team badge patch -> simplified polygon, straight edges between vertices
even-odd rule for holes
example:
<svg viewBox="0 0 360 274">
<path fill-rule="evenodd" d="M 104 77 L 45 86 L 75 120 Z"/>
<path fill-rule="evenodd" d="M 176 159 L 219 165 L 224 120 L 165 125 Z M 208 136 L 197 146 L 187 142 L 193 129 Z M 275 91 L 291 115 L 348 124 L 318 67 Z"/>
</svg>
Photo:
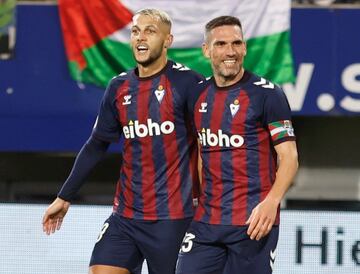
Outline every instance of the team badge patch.
<svg viewBox="0 0 360 274">
<path fill-rule="evenodd" d="M 270 135 L 271 135 L 273 141 L 276 141 L 282 138 L 287 137 L 291 137 L 295 136 L 294 131 L 292 124 L 290 120 L 281 120 L 283 121 L 279 121 L 271 123 L 268 126 L 270 131 Z"/>
<path fill-rule="evenodd" d="M 162 85 L 159 85 L 157 89 L 156 91 L 155 89 L 155 94 L 157 99 L 159 103 L 161 103 L 165 94 L 165 91 Z"/>
<path fill-rule="evenodd" d="M 240 108 L 239 102 L 240 101 L 236 99 L 231 105 L 230 103 L 230 109 L 232 117 L 234 117 Z"/>
</svg>

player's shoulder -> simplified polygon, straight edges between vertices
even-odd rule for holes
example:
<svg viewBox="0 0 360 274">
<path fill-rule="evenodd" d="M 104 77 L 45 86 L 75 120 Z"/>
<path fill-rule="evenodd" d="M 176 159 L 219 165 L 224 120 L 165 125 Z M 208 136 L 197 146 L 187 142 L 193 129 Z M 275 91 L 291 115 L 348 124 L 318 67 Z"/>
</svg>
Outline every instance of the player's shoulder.
<svg viewBox="0 0 360 274">
<path fill-rule="evenodd" d="M 104 98 L 106 98 L 110 100 L 114 99 L 120 87 L 121 88 L 127 80 L 129 76 L 129 73 L 127 72 L 123 72 L 118 75 L 117 75 L 110 79 L 107 85 L 106 89 L 104 93 Z"/>
<path fill-rule="evenodd" d="M 132 70 L 130 70 L 128 71 L 122 72 L 119 74 L 113 77 L 110 81 L 110 83 L 116 84 L 120 84 L 124 82 L 129 79 L 130 75 L 132 72 Z"/>
<path fill-rule="evenodd" d="M 197 84 L 199 81 L 204 80 L 204 76 L 199 73 L 180 63 L 175 62 L 171 60 L 169 60 L 169 70 L 170 74 L 177 78 L 180 78 L 183 83 L 189 83 Z"/>
<path fill-rule="evenodd" d="M 272 106 L 277 108 L 281 108 L 283 107 L 288 108 L 289 106 L 288 100 L 285 93 L 282 88 L 278 85 L 262 77 L 258 76 L 255 76 L 257 77 L 252 79 L 256 80 L 252 83 L 255 86 L 257 91 L 255 92 L 259 97 L 263 98 L 263 103 L 268 106 Z"/>
<path fill-rule="evenodd" d="M 107 90 L 111 91 L 112 90 L 116 90 L 120 87 L 126 82 L 128 81 L 132 72 L 132 70 L 128 70 L 130 71 L 122 72 L 119 74 L 110 79 L 109 84 L 108 82 Z"/>
<path fill-rule="evenodd" d="M 249 83 L 253 89 L 260 91 L 269 91 L 282 92 L 282 90 L 280 86 L 265 78 L 250 72 L 248 72 L 250 76 L 249 79 Z"/>
<path fill-rule="evenodd" d="M 213 77 L 208 77 L 206 78 L 201 79 L 203 80 L 198 81 L 197 85 L 196 86 L 196 90 L 198 90 L 200 92 L 204 92 L 210 85 L 214 85 L 215 82 L 214 81 Z"/>
<path fill-rule="evenodd" d="M 207 77 L 209 78 L 205 78 L 199 81 L 191 87 L 189 91 L 190 99 L 193 103 L 197 102 L 200 97 L 204 94 L 210 85 L 213 84 L 213 80 L 212 77 Z"/>
</svg>

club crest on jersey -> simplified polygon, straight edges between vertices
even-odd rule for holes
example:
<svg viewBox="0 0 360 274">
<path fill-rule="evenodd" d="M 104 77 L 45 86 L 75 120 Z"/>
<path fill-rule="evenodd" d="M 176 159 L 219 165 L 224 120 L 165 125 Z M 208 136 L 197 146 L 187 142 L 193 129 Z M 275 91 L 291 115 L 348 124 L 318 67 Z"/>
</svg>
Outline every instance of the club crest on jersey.
<svg viewBox="0 0 360 274">
<path fill-rule="evenodd" d="M 234 117 L 240 108 L 239 102 L 238 98 L 237 100 L 236 98 L 232 104 L 230 104 L 230 109 L 232 117 Z"/>
<path fill-rule="evenodd" d="M 124 103 L 123 101 L 122 105 L 130 105 L 131 104 L 131 100 L 130 102 L 132 96 L 130 95 L 126 95 L 122 98 L 124 98 Z"/>
<path fill-rule="evenodd" d="M 162 85 L 159 85 L 157 89 L 156 91 L 155 89 L 155 95 L 159 103 L 161 103 L 165 94 L 165 91 Z"/>
<path fill-rule="evenodd" d="M 146 124 L 142 124 L 137 120 L 133 121 L 131 120 L 129 121 L 127 126 L 123 126 L 123 130 L 124 136 L 127 139 L 132 139 L 138 137 L 142 138 L 148 136 L 158 136 L 162 134 L 166 134 L 164 135 L 170 134 L 174 131 L 175 127 L 174 123 L 170 121 L 165 121 L 160 124 L 156 122 L 153 122 L 151 118 L 147 119 Z"/>
<path fill-rule="evenodd" d="M 202 102 L 201 105 L 201 109 L 200 107 L 199 112 L 204 113 L 208 112 L 207 111 L 207 102 Z"/>
<path fill-rule="evenodd" d="M 210 129 L 207 129 L 203 128 L 198 134 L 199 139 L 202 146 L 208 146 L 215 147 L 213 146 L 226 147 L 241 147 L 244 143 L 244 139 L 242 136 L 238 135 L 233 135 L 229 136 L 226 134 L 220 129 L 216 133 L 212 133 Z"/>
</svg>

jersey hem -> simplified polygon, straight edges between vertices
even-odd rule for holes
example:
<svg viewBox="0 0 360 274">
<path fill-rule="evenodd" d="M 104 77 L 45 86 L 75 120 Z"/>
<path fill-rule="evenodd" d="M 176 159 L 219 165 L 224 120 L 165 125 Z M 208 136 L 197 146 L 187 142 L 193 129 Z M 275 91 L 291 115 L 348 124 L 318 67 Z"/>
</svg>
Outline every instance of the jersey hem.
<svg viewBox="0 0 360 274">
<path fill-rule="evenodd" d="M 172 217 L 170 216 L 162 217 L 164 216 L 144 216 L 140 218 L 138 217 L 129 217 L 114 211 L 115 212 L 112 212 L 118 216 L 128 219 L 137 220 L 149 221 L 166 220 L 178 220 L 190 218 L 193 218 L 194 215 L 192 214 L 186 214 L 176 215 Z"/>
</svg>

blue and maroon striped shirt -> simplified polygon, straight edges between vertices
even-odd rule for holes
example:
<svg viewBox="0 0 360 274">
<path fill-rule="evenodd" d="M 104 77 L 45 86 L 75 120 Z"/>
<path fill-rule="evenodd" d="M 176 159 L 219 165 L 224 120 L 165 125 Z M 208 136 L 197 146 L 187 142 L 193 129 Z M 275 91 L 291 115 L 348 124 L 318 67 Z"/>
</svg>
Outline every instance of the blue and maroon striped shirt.
<svg viewBox="0 0 360 274">
<path fill-rule="evenodd" d="M 196 138 L 187 107 L 188 94 L 191 90 L 202 78 L 197 74 L 187 68 L 168 60 L 166 67 L 156 75 L 146 78 L 139 78 L 135 69 L 121 74 L 111 81 L 105 93 L 93 133 L 97 138 L 107 141 L 117 141 L 122 133 L 124 137 L 123 160 L 114 201 L 114 211 L 122 217 L 147 220 L 172 219 L 179 219 L 193 216 L 192 193 L 194 184 L 198 183 Z"/>
<path fill-rule="evenodd" d="M 285 95 L 281 89 L 272 83 L 249 72 L 245 71 L 243 78 L 235 84 L 224 88 L 217 87 L 213 78 L 203 82 L 199 85 L 199 92 L 195 92 L 190 101 L 189 109 L 193 112 L 195 124 L 201 146 L 202 168 L 202 192 L 195 216 L 195 220 L 211 224 L 234 225 L 244 225 L 253 208 L 266 197 L 274 182 L 276 171 L 276 153 L 274 149 L 275 145 L 288 140 L 296 140 L 291 123 L 291 112 Z M 277 224 L 280 216 L 277 216 Z"/>
</svg>

